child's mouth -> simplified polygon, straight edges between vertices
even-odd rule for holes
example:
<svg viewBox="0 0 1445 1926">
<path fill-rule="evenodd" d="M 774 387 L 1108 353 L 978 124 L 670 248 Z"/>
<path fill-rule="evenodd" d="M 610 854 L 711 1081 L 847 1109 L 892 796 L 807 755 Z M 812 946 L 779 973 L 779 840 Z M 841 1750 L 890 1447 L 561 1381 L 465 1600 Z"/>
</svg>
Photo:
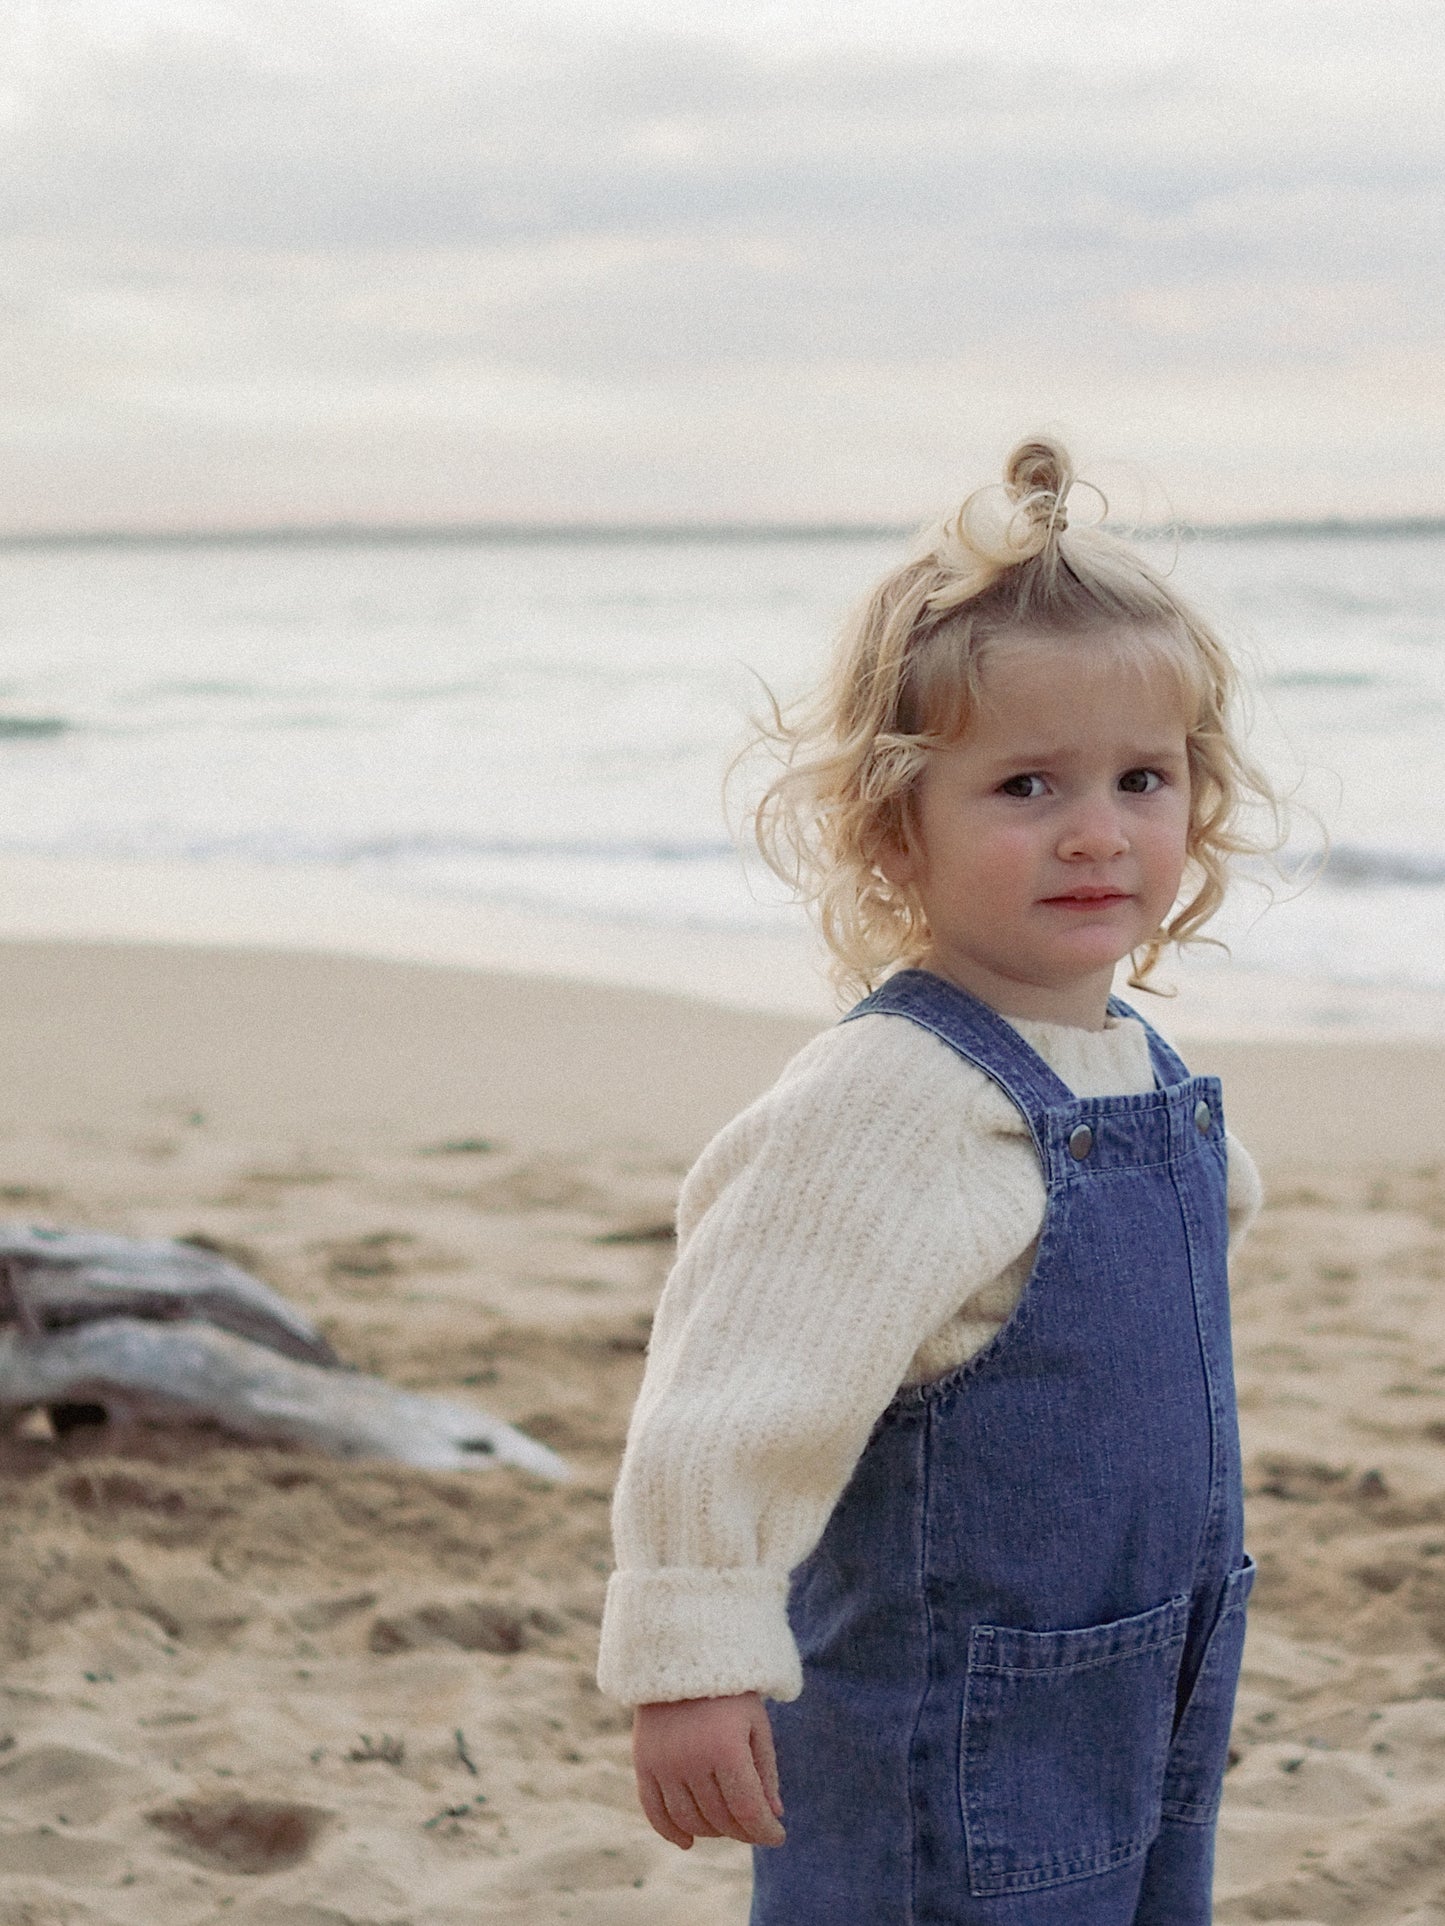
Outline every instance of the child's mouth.
<svg viewBox="0 0 1445 1926">
<path fill-rule="evenodd" d="M 1078 891 L 1043 899 L 1046 905 L 1085 910 L 1102 908 L 1130 900 L 1128 893 L 1121 891 Z"/>
</svg>

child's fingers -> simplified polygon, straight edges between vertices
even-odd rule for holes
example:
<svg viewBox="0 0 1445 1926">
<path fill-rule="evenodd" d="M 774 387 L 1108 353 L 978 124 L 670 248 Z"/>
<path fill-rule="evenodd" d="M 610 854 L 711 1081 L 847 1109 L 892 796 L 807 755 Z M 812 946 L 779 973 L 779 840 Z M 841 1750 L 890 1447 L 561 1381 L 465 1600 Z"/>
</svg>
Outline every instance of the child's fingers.
<svg viewBox="0 0 1445 1926">
<path fill-rule="evenodd" d="M 734 1838 L 746 1843 L 753 1843 L 733 1813 L 720 1781 L 720 1774 L 710 1773 L 689 1787 L 697 1806 L 713 1828 L 714 1836 Z"/>
<path fill-rule="evenodd" d="M 763 1784 L 750 1757 L 744 1764 L 719 1768 L 716 1778 L 719 1798 L 724 1802 L 731 1822 L 727 1829 L 728 1835 L 750 1845 L 777 1846 L 784 1844 L 785 1833 L 767 1798 Z"/>
<path fill-rule="evenodd" d="M 649 1820 L 659 1835 L 684 1848 L 696 1837 L 730 1837 L 751 1845 L 781 1845 L 784 1840 L 771 1729 L 765 1708 L 756 1693 L 719 1698 L 640 1705 L 634 1717 L 634 1756 L 640 1797 Z"/>
<path fill-rule="evenodd" d="M 779 1820 L 784 1816 L 775 1748 L 770 1721 L 765 1707 L 760 1705 L 749 1734 L 752 1755 L 762 1786 L 764 1794 L 773 1813 Z"/>
<path fill-rule="evenodd" d="M 655 1776 L 650 1774 L 638 1774 L 639 1798 L 649 1823 L 658 1834 L 683 1850 L 689 1850 L 693 1842 L 692 1835 L 678 1827 L 670 1814 Z"/>
<path fill-rule="evenodd" d="M 680 1781 L 660 1782 L 662 1794 L 667 1810 L 674 1824 L 693 1837 L 719 1837 L 719 1829 L 701 1811 L 690 1786 Z"/>
</svg>

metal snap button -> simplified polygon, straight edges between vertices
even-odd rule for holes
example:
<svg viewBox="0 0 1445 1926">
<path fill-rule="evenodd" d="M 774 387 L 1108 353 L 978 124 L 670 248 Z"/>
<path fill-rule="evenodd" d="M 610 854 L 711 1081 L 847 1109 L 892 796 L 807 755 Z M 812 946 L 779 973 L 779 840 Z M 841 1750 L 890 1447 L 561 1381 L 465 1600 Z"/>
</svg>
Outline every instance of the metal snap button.
<svg viewBox="0 0 1445 1926">
<path fill-rule="evenodd" d="M 1196 1106 L 1194 1112 L 1194 1120 L 1197 1130 L 1202 1134 L 1207 1134 L 1212 1127 L 1213 1115 L 1210 1106 L 1207 1101 L 1201 1099 Z"/>
<path fill-rule="evenodd" d="M 1081 1123 L 1072 1130 L 1068 1139 L 1068 1149 L 1075 1160 L 1081 1161 L 1089 1155 L 1093 1146 L 1094 1136 L 1092 1129 L 1086 1124 Z"/>
</svg>

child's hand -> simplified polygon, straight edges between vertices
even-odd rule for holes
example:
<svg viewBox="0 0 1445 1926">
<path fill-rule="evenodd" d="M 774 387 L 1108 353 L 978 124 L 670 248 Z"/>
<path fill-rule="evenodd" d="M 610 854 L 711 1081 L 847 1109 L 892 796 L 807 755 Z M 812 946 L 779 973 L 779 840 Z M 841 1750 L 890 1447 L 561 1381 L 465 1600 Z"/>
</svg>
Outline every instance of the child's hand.
<svg viewBox="0 0 1445 1926">
<path fill-rule="evenodd" d="M 697 1837 L 729 1837 L 746 1844 L 776 1846 L 785 1843 L 776 1762 L 768 1714 L 758 1693 L 646 1705 L 635 1708 L 633 1750 L 640 1800 L 651 1825 L 663 1837 L 686 1851 Z"/>
</svg>

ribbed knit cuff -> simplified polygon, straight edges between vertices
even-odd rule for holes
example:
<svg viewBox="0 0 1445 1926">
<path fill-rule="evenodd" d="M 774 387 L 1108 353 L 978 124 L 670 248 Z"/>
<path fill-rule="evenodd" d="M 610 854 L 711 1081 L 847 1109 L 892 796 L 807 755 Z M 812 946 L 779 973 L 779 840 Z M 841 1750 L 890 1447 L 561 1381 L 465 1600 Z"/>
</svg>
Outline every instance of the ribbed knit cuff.
<svg viewBox="0 0 1445 1926">
<path fill-rule="evenodd" d="M 758 1567 L 719 1569 L 682 1567 L 616 1571 L 609 1582 L 601 1635 L 597 1683 L 606 1695 L 627 1704 L 727 1696 L 752 1690 L 779 1701 L 796 1699 L 802 1688 L 801 1664 L 786 1614 L 787 1575 Z"/>
</svg>

